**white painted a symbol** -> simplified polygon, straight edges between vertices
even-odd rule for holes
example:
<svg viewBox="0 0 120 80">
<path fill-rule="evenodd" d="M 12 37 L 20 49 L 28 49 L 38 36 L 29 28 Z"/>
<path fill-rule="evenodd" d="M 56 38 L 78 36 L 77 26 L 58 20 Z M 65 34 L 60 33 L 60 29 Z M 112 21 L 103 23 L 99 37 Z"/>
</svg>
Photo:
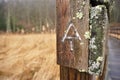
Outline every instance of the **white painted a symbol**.
<svg viewBox="0 0 120 80">
<path fill-rule="evenodd" d="M 69 50 L 73 51 L 73 44 L 72 40 L 74 39 L 78 39 L 81 43 L 82 40 L 78 32 L 73 23 L 70 23 L 62 39 L 63 44 L 65 41 L 65 40 L 69 40 L 70 41 L 70 45 L 71 49 Z M 72 36 L 68 36 L 68 34 L 71 28 L 74 28 L 71 30 L 75 30 L 74 31 L 75 36 L 74 37 Z"/>
</svg>

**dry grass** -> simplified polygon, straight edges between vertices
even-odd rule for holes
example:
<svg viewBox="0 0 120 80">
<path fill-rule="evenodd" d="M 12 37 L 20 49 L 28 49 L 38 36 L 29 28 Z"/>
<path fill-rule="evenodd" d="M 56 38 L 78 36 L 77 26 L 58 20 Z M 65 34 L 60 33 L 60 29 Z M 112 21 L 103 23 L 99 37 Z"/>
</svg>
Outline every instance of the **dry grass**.
<svg viewBox="0 0 120 80">
<path fill-rule="evenodd" d="M 57 64 L 56 63 L 56 42 L 55 34 L 38 34 L 20 35 L 12 35 L 8 34 L 6 35 L 0 35 L 0 70 L 0 80 L 59 80 L 59 68 Z"/>
</svg>

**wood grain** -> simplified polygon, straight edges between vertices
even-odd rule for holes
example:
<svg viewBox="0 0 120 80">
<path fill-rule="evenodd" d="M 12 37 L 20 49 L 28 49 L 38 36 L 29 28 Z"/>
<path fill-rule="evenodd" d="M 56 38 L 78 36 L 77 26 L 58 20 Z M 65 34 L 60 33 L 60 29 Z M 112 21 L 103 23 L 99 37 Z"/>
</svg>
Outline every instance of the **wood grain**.
<svg viewBox="0 0 120 80">
<path fill-rule="evenodd" d="M 57 7 L 57 63 L 63 66 L 64 66 L 72 68 L 79 70 L 83 69 L 86 70 L 88 69 L 88 39 L 85 39 L 84 35 L 86 31 L 90 30 L 89 29 L 89 0 L 58 0 L 56 1 Z M 80 36 L 82 40 L 82 41 L 77 40 L 73 40 L 73 43 L 74 51 L 71 51 L 70 49 L 70 45 L 68 40 L 65 40 L 63 44 L 61 41 L 62 39 L 65 34 L 65 32 L 68 27 L 69 26 L 67 26 L 69 22 L 72 22 L 75 26 L 76 30 L 77 29 Z M 80 19 L 77 18 L 76 15 L 77 12 L 81 12 L 83 15 L 84 16 Z M 68 32 L 68 36 L 72 36 L 74 33 L 74 29 L 71 29 L 69 33 Z M 83 45 L 80 45 L 80 43 L 83 43 Z M 82 6 L 83 4 L 84 2 L 84 6 Z M 82 11 L 79 11 L 80 10 Z M 74 18 L 76 19 L 73 19 Z"/>
</svg>

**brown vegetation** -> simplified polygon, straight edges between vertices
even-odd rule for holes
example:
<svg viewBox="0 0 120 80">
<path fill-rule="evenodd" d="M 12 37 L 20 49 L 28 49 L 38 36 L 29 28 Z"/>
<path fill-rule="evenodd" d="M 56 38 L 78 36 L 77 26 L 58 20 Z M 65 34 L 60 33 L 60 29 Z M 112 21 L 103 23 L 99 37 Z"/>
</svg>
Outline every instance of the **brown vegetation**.
<svg viewBox="0 0 120 80">
<path fill-rule="evenodd" d="M 59 80 L 59 68 L 57 64 L 56 63 L 56 42 L 55 34 L 35 34 L 19 35 L 15 34 L 17 35 L 6 34 L 6 35 L 1 34 L 3 35 L 0 35 L 0 70 L 0 80 Z"/>
</svg>

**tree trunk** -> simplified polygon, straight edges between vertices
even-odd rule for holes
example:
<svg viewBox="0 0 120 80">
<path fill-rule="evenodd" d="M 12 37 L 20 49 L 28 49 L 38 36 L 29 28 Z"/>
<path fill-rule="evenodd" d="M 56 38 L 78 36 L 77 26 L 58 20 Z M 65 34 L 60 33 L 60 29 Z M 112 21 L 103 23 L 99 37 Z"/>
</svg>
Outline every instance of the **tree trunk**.
<svg viewBox="0 0 120 80">
<path fill-rule="evenodd" d="M 6 22 L 7 28 L 7 32 L 11 32 L 11 15 L 9 5 L 7 8 L 7 15 Z"/>
</svg>

